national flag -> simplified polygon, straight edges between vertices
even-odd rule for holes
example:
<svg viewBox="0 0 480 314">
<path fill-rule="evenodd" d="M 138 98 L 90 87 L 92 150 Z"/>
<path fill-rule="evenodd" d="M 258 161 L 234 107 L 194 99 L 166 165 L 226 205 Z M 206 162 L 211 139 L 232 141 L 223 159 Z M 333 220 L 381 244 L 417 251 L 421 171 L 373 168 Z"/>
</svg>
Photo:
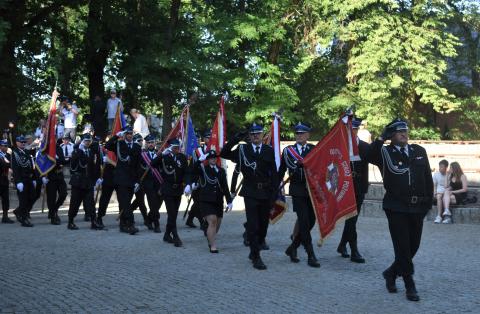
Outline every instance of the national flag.
<svg viewBox="0 0 480 314">
<path fill-rule="evenodd" d="M 161 152 L 166 148 L 170 139 L 178 139 L 183 140 L 184 136 L 184 126 L 183 128 L 186 113 L 188 109 L 186 105 L 177 121 L 176 121 L 174 126 L 164 140 L 159 150 Z"/>
<path fill-rule="evenodd" d="M 329 236 L 333 231 L 337 222 L 357 215 L 355 195 L 350 166 L 349 150 L 347 125 L 340 119 L 329 132 L 312 150 L 303 160 L 303 165 L 305 172 L 309 193 L 320 230 L 320 235 L 322 240 Z"/>
<path fill-rule="evenodd" d="M 226 118 L 224 109 L 225 97 L 226 96 L 222 96 L 219 103 L 219 107 L 213 127 L 209 145 L 207 146 L 207 150 L 214 150 L 219 154 L 224 146 L 226 141 Z M 220 157 L 219 159 L 218 157 L 217 163 L 220 167 L 222 162 Z"/>
<path fill-rule="evenodd" d="M 184 142 L 185 152 L 184 152 L 187 157 L 188 158 L 192 158 L 196 150 L 199 146 L 197 138 L 195 132 L 192 120 L 188 112 L 187 115 L 187 121 L 185 135 Z"/>
<path fill-rule="evenodd" d="M 114 120 L 112 127 L 111 136 L 115 135 L 123 129 L 126 125 L 125 116 L 124 118 L 123 112 L 120 105 L 117 108 Z M 115 153 L 116 152 L 109 151 L 107 153 L 107 161 L 116 167 L 117 157 Z"/>
<path fill-rule="evenodd" d="M 52 95 L 45 133 L 41 142 L 39 151 L 38 151 L 35 162 L 37 170 L 38 170 L 41 176 L 47 175 L 54 168 L 56 164 L 56 124 L 57 120 L 56 115 L 56 101 L 59 94 L 55 89 L 52 94 Z"/>
</svg>

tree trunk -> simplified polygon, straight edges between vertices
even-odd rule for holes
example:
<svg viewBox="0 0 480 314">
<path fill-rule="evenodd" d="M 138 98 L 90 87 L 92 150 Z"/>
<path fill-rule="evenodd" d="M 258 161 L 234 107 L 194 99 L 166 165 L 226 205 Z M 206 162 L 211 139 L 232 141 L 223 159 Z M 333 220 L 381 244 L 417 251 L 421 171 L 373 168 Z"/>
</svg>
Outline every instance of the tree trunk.
<svg viewBox="0 0 480 314">
<path fill-rule="evenodd" d="M 0 59 L 0 89 L 2 113 L 0 115 L 0 127 L 2 130 L 8 126 L 8 121 L 16 121 L 18 117 L 17 115 L 18 101 L 18 79 L 17 70 L 14 53 L 15 44 L 11 40 L 3 43 Z"/>
<path fill-rule="evenodd" d="M 163 118 L 162 135 L 162 139 L 165 139 L 166 137 L 169 133 L 172 127 L 173 107 L 175 103 L 175 98 L 172 92 L 170 91 L 165 91 L 165 93 L 161 98 L 162 103 L 163 107 Z"/>
</svg>

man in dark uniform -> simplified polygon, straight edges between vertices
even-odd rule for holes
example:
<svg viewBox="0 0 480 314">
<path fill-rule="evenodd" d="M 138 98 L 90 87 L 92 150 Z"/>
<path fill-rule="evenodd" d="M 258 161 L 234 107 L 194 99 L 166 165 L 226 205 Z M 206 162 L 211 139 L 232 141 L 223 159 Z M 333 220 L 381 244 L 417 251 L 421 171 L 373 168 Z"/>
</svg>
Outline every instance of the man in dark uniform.
<svg viewBox="0 0 480 314">
<path fill-rule="evenodd" d="M 66 163 L 64 158 L 63 151 L 58 143 L 56 146 L 56 163 L 55 168 L 50 171 L 47 175 L 42 177 L 42 182 L 46 187 L 46 194 L 48 210 L 48 217 L 51 221 L 51 225 L 60 225 L 61 223 L 60 217 L 58 215 L 58 210 L 63 204 L 67 196 L 67 186 L 64 177 L 63 172 L 63 168 Z"/>
<path fill-rule="evenodd" d="M 180 247 L 183 245 L 178 235 L 176 221 L 183 191 L 183 184 L 188 165 L 186 157 L 184 154 L 180 153 L 180 142 L 176 139 L 172 139 L 168 141 L 169 147 L 153 160 L 151 166 L 159 168 L 164 182 L 161 187 L 161 195 L 164 200 L 168 215 L 166 229 L 163 240 L 169 243 L 173 243 L 176 247 Z"/>
<path fill-rule="evenodd" d="M 33 161 L 30 155 L 24 150 L 26 142 L 25 138 L 19 135 L 16 139 L 16 147 L 12 151 L 12 161 L 11 159 L 14 181 L 17 189 L 17 193 L 19 201 L 19 205 L 17 209 L 14 210 L 14 214 L 23 227 L 34 227 L 28 219 L 29 213 L 35 201 L 35 186 L 36 188 L 35 174 Z"/>
<path fill-rule="evenodd" d="M 369 182 L 368 177 L 368 168 L 369 164 L 367 160 L 370 146 L 369 144 L 359 139 L 357 133 L 362 121 L 362 119 L 354 118 L 352 122 L 352 128 L 353 130 L 352 137 L 357 139 L 359 154 L 359 160 L 355 160 L 350 162 L 356 200 L 357 212 L 359 214 L 346 220 L 341 240 L 338 246 L 337 251 L 342 257 L 346 258 L 350 257 L 352 262 L 361 263 L 365 263 L 365 260 L 358 250 L 357 243 L 357 239 L 356 224 L 365 196 L 368 191 Z M 346 246 L 347 242 L 350 245 L 351 253 L 349 256 Z"/>
<path fill-rule="evenodd" d="M 282 160 L 280 168 L 280 178 L 282 178 L 288 169 L 290 179 L 289 194 L 292 196 L 293 210 L 297 215 L 299 230 L 298 234 L 293 237 L 292 243 L 285 252 L 290 258 L 292 262 L 296 263 L 300 262 L 297 256 L 297 249 L 301 243 L 307 252 L 308 258 L 307 262 L 309 266 L 317 268 L 321 267 L 315 255 L 312 243 L 311 230 L 315 226 L 316 218 L 307 188 L 305 173 L 302 165 L 302 161 L 314 147 L 314 145 L 307 143 L 311 129 L 309 125 L 300 122 L 294 127 L 295 133 L 296 143 L 285 148 L 282 154 Z"/>
<path fill-rule="evenodd" d="M 369 161 L 378 166 L 382 174 L 384 186 L 386 191 L 383 201 L 383 207 L 388 220 L 389 228 L 395 254 L 395 259 L 391 266 L 382 273 L 386 283 L 387 290 L 391 293 L 397 292 L 395 281 L 397 276 L 402 276 L 405 284 L 407 300 L 418 302 L 419 298 L 413 278 L 414 270 L 413 259 L 420 245 L 424 218 L 429 209 L 431 209 L 433 196 L 433 182 L 428 157 L 424 148 L 415 144 L 408 144 L 408 127 L 406 122 L 397 118 L 385 127 L 383 134 L 372 144 L 369 156 Z M 392 140 L 390 145 L 384 146 L 383 142 L 388 139 Z"/>
<path fill-rule="evenodd" d="M 9 170 L 11 166 L 11 157 L 8 153 L 8 141 L 4 140 L 0 140 L 0 196 L 2 199 L 2 208 L 3 212 L 2 219 L 2 223 L 10 224 L 15 222 L 8 217 L 8 212 L 10 204 L 9 201 L 9 180 L 8 176 L 9 174 Z"/>
<path fill-rule="evenodd" d="M 244 134 L 236 134 L 233 140 L 228 142 L 222 150 L 221 157 L 232 161 L 240 165 L 239 167 L 244 179 L 243 185 L 239 195 L 244 197 L 246 212 L 248 236 L 250 247 L 250 252 L 249 257 L 253 263 L 253 267 L 260 270 L 266 269 L 266 265 L 263 262 L 260 255 L 261 243 L 265 243 L 269 222 L 269 215 L 274 203 L 279 185 L 279 179 L 275 161 L 274 152 L 271 146 L 262 143 L 263 137 L 263 126 L 253 123 L 249 130 L 250 144 L 239 144 L 235 150 L 232 150 L 235 145 L 240 142 Z"/>
<path fill-rule="evenodd" d="M 186 225 L 192 228 L 196 228 L 196 226 L 193 222 L 193 218 L 197 218 L 203 231 L 206 231 L 207 224 L 202 217 L 199 205 L 200 205 L 198 186 L 198 177 L 192 177 L 192 191 L 191 196 L 193 203 L 190 210 L 188 214 L 188 219 L 187 217 Z M 211 130 L 207 130 L 203 135 L 204 143 L 200 147 L 201 154 L 204 155 L 207 153 L 207 148 L 209 144 L 211 136 Z M 190 167 L 194 167 L 196 159 L 201 157 L 194 154 L 194 158 L 190 164 Z"/>
<path fill-rule="evenodd" d="M 101 184 L 100 174 L 95 164 L 95 153 L 91 148 L 92 138 L 90 134 L 83 134 L 81 143 L 77 146 L 76 144 L 70 160 L 71 174 L 71 178 L 70 182 L 71 188 L 71 196 L 68 214 L 68 223 L 67 228 L 71 230 L 76 230 L 79 228 L 74 224 L 74 219 L 78 213 L 79 207 L 83 201 L 84 210 L 90 218 L 91 224 L 91 229 L 99 229 L 96 223 L 95 207 L 94 200 L 94 189 Z"/>
<path fill-rule="evenodd" d="M 157 233 L 161 232 L 159 223 L 160 215 L 159 211 L 163 201 L 159 194 L 162 179 L 158 170 L 150 166 L 152 161 L 157 157 L 155 146 L 156 145 L 154 136 L 150 134 L 145 137 L 146 147 L 141 156 L 141 169 L 143 180 L 141 183 L 142 187 L 147 198 L 149 208 L 148 219 L 148 225 L 147 227 Z M 157 173 L 153 173 L 154 170 Z"/>
<path fill-rule="evenodd" d="M 147 212 L 147 209 L 145 203 L 145 192 L 141 185 L 139 185 L 138 189 L 134 191 L 134 193 L 135 197 L 131 204 L 131 211 L 134 212 L 138 207 L 140 211 L 144 221 L 144 225 L 148 227 L 150 230 L 152 229 Z M 143 145 L 143 137 L 138 133 L 133 136 L 133 141 L 139 145 L 141 148 Z M 140 173 L 141 177 L 142 173 Z"/>
<path fill-rule="evenodd" d="M 115 166 L 108 159 L 105 155 L 107 153 L 104 148 L 103 167 L 102 183 L 101 190 L 101 194 L 99 202 L 98 212 L 97 219 L 97 225 L 104 229 L 103 218 L 106 214 L 107 209 L 114 190 L 115 190 L 114 177 L 114 172 Z"/>
<path fill-rule="evenodd" d="M 133 131 L 131 127 L 127 127 L 122 131 L 118 132 L 118 134 L 114 136 L 106 143 L 105 147 L 116 154 L 117 162 L 114 172 L 114 180 L 115 188 L 119 204 L 120 214 L 120 231 L 133 235 L 139 231 L 135 226 L 133 212 L 130 207 L 135 188 L 139 186 L 138 170 L 140 166 L 140 161 L 141 147 L 133 141 Z M 119 137 L 125 138 L 120 140 Z"/>
</svg>

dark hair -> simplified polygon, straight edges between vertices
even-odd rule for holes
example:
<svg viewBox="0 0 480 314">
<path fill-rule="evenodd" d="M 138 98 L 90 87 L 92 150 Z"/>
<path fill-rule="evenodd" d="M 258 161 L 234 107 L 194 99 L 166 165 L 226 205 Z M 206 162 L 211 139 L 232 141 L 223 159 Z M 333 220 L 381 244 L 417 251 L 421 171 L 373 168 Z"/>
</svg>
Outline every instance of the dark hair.
<svg viewBox="0 0 480 314">
<path fill-rule="evenodd" d="M 451 175 L 450 179 L 453 177 L 455 177 L 457 182 L 458 182 L 461 180 L 461 176 L 464 175 L 464 174 L 458 162 L 452 162 L 450 166 L 451 170 Z"/>
<path fill-rule="evenodd" d="M 447 160 L 444 159 L 439 162 L 439 166 L 444 165 L 446 167 L 448 167 L 449 163 Z"/>
</svg>

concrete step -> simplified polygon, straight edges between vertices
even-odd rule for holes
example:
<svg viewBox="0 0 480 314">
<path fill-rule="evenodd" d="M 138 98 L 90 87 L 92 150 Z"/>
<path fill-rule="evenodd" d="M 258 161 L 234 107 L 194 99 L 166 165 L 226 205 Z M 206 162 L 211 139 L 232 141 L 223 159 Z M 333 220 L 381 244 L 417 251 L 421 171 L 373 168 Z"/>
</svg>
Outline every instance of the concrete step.
<svg viewBox="0 0 480 314">
<path fill-rule="evenodd" d="M 382 200 L 384 196 L 385 192 L 385 190 L 382 184 L 374 183 L 372 183 L 369 188 L 369 190 L 365 197 L 366 199 L 371 200 Z M 470 198 L 474 196 L 476 196 L 479 201 L 480 199 L 480 188 L 478 187 L 473 187 L 469 186 L 468 189 L 468 197 Z M 475 206 L 473 207 L 480 206 L 479 202 L 476 203 L 478 204 L 471 204 Z"/>
</svg>

